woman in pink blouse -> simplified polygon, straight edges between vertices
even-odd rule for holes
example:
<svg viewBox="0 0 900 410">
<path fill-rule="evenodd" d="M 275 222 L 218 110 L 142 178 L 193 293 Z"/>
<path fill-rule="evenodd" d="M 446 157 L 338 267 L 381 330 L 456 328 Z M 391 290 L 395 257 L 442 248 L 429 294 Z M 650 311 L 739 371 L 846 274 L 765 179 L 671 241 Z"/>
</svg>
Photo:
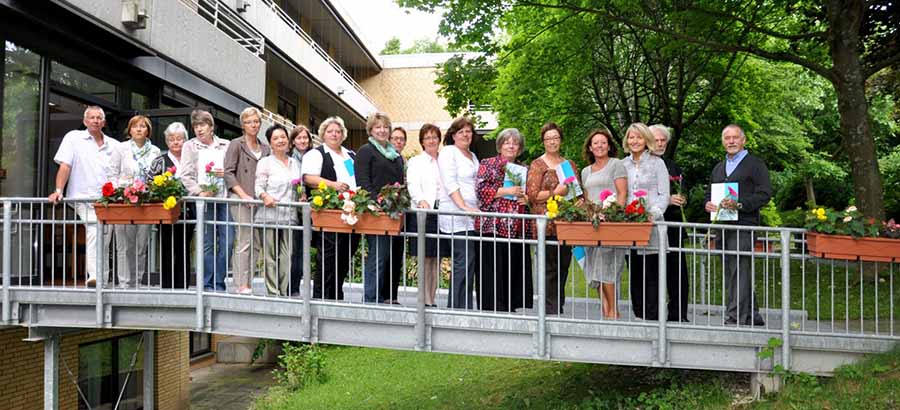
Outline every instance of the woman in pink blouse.
<svg viewBox="0 0 900 410">
<path fill-rule="evenodd" d="M 480 247 L 481 264 L 476 274 L 476 286 L 478 290 L 478 305 L 480 309 L 487 310 L 513 312 L 518 308 L 531 308 L 533 304 L 533 290 L 530 252 L 525 244 L 504 241 L 503 238 L 523 240 L 532 237 L 531 223 L 522 219 L 483 216 L 476 218 L 476 228 L 482 235 L 496 241 L 482 241 Z M 477 176 L 477 194 L 481 211 L 508 214 L 526 214 L 527 199 L 525 195 L 524 178 L 528 168 L 516 162 L 516 158 L 524 151 L 524 139 L 516 128 L 508 128 L 500 132 L 496 141 L 498 155 L 481 161 Z M 507 175 L 521 175 L 521 177 L 507 177 Z"/>
</svg>

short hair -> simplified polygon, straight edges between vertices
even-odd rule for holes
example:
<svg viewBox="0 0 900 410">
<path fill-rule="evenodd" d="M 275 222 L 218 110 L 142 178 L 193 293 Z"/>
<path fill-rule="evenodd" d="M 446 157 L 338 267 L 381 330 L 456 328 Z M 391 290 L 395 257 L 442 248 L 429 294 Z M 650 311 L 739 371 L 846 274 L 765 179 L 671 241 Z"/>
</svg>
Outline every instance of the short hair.
<svg viewBox="0 0 900 410">
<path fill-rule="evenodd" d="M 400 131 L 403 135 L 405 141 L 406 140 L 408 139 L 407 134 L 407 130 L 406 132 L 405 128 L 399 126 L 392 129 L 391 134 L 396 131 Z"/>
<path fill-rule="evenodd" d="M 130 131 L 136 124 L 140 123 L 144 123 L 147 128 L 147 136 L 148 140 L 152 134 L 152 127 L 150 119 L 148 117 L 141 115 L 134 115 L 128 122 L 126 127 L 125 134 L 131 139 Z"/>
<path fill-rule="evenodd" d="M 86 107 L 83 114 L 83 118 L 86 119 L 91 111 L 99 111 L 102 119 L 105 120 L 105 112 L 102 107 L 95 105 L 91 105 Z"/>
<path fill-rule="evenodd" d="M 651 126 L 648 128 L 652 131 L 656 130 L 660 131 L 665 138 L 667 142 L 671 139 L 671 133 L 670 128 L 662 124 L 655 124 Z"/>
<path fill-rule="evenodd" d="M 391 121 L 387 114 L 380 112 L 374 112 L 367 117 L 366 124 L 366 131 L 368 135 L 371 135 L 371 131 L 378 122 L 380 122 L 386 126 L 390 130 L 392 127 Z"/>
<path fill-rule="evenodd" d="M 206 124 L 213 128 L 215 127 L 214 120 L 212 114 L 208 111 L 201 109 L 196 109 L 191 112 L 190 118 L 191 124 L 191 128 L 201 124 Z"/>
<path fill-rule="evenodd" d="M 503 144 L 507 141 L 511 139 L 516 140 L 519 144 L 519 149 L 516 156 L 521 155 L 524 150 L 525 142 L 519 130 L 515 128 L 506 128 L 501 131 L 498 135 L 496 142 L 496 146 L 498 153 L 499 153 Z"/>
<path fill-rule="evenodd" d="M 627 129 L 623 141 L 623 147 L 626 152 L 631 153 L 629 146 L 627 142 L 628 134 L 634 131 L 645 140 L 645 150 L 654 151 L 656 146 L 654 138 L 648 126 L 643 123 L 638 122 L 636 123 L 632 123 Z"/>
<path fill-rule="evenodd" d="M 343 142 L 348 136 L 347 130 L 343 119 L 338 116 L 334 116 L 325 119 L 319 126 L 319 136 L 324 139 L 325 132 L 328 126 L 332 124 L 337 124 L 340 128 L 342 133 L 342 137 L 341 142 Z"/>
<path fill-rule="evenodd" d="M 591 150 L 592 140 L 597 135 L 602 135 L 606 137 L 609 147 L 608 156 L 613 158 L 618 156 L 618 149 L 613 140 L 611 132 L 605 128 L 598 128 L 589 132 L 583 146 L 583 158 L 588 161 L 588 163 L 592 164 L 597 161 Z"/>
<path fill-rule="evenodd" d="M 546 123 L 541 127 L 540 132 L 541 141 L 543 141 L 545 135 L 548 131 L 552 130 L 556 130 L 559 134 L 561 142 L 564 138 L 562 129 L 556 123 L 551 121 Z"/>
<path fill-rule="evenodd" d="M 292 144 L 293 140 L 297 138 L 301 133 L 305 132 L 311 144 L 312 142 L 312 137 L 311 133 L 308 128 L 304 125 L 297 125 L 289 132 L 289 139 Z"/>
<path fill-rule="evenodd" d="M 257 118 L 261 120 L 262 118 L 261 112 L 256 108 L 254 107 L 248 107 L 241 111 L 239 118 L 241 123 L 247 118 L 254 115 L 258 117 Z"/>
<path fill-rule="evenodd" d="M 472 141 L 474 142 L 476 137 L 475 131 L 475 127 L 473 121 L 466 117 L 457 117 L 451 124 L 447 130 L 445 134 L 443 144 L 447 146 L 454 145 L 455 141 L 454 138 L 455 134 L 464 128 L 469 127 L 473 133 L 473 137 Z"/>
<path fill-rule="evenodd" d="M 184 125 L 180 122 L 173 122 L 167 126 L 167 127 L 164 131 L 165 140 L 168 142 L 171 137 L 180 134 L 183 140 L 187 140 L 188 133 Z"/>
<path fill-rule="evenodd" d="M 287 129 L 283 125 L 279 124 L 276 123 L 268 128 L 265 133 L 266 137 L 270 144 L 271 146 L 271 142 L 272 136 L 273 136 L 275 131 L 279 130 L 283 131 L 286 137 L 288 137 L 288 133 Z"/>
<path fill-rule="evenodd" d="M 741 126 L 740 126 L 736 124 L 730 124 L 723 128 L 723 129 L 721 134 L 724 139 L 725 132 L 729 129 L 737 129 L 741 138 L 746 138 L 744 131 Z"/>
<path fill-rule="evenodd" d="M 424 123 L 419 130 L 419 137 L 418 135 L 420 145 L 424 146 L 424 138 L 429 132 L 433 132 L 437 137 L 440 142 L 441 134 L 440 129 L 436 125 L 429 123 Z"/>
</svg>

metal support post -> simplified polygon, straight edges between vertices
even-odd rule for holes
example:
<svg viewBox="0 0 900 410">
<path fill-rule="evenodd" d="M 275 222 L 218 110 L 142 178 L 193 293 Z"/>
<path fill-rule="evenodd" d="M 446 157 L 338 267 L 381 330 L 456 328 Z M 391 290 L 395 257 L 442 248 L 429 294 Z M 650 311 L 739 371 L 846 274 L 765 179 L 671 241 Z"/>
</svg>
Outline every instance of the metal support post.
<svg viewBox="0 0 900 410">
<path fill-rule="evenodd" d="M 425 300 L 425 273 L 426 233 L 426 222 L 427 214 L 420 210 L 416 212 L 417 224 L 417 268 L 418 288 L 416 307 L 417 313 L 415 326 L 416 340 L 416 351 L 424 351 L 426 347 Z"/>
<path fill-rule="evenodd" d="M 667 286 L 667 225 L 657 225 L 658 241 L 658 299 L 657 303 L 658 307 L 658 350 L 657 365 L 664 366 L 668 363 L 667 352 L 667 306 L 666 302 Z"/>
<path fill-rule="evenodd" d="M 205 285 L 204 278 L 205 275 L 204 270 L 204 242 L 205 208 L 206 202 L 203 200 L 198 200 L 196 204 L 195 252 L 196 268 L 196 312 L 195 310 L 196 320 L 195 327 L 197 331 L 204 331 L 204 320 L 203 294 Z M 225 250 L 216 250 L 220 252 Z"/>
<path fill-rule="evenodd" d="M 60 337 L 57 333 L 44 340 L 44 410 L 59 410 L 59 365 Z"/>
<path fill-rule="evenodd" d="M 2 320 L 1 324 L 10 324 L 11 318 L 11 305 L 10 298 L 11 276 L 11 249 L 12 245 L 11 240 L 12 236 L 11 232 L 12 228 L 12 224 L 11 220 L 12 214 L 12 203 L 9 201 L 4 201 L 2 243 L 3 248 L 2 255 L 3 260 L 2 267 Z"/>
<path fill-rule="evenodd" d="M 782 365 L 785 370 L 790 370 L 791 366 L 790 347 L 790 232 L 784 230 L 780 232 L 781 236 L 781 259 L 782 281 L 782 337 L 783 341 L 782 348 Z"/>
<path fill-rule="evenodd" d="M 547 348 L 546 321 L 546 308 L 545 304 L 546 300 L 546 235 L 547 219 L 543 218 L 536 219 L 537 241 L 537 253 L 536 251 L 537 267 L 538 301 L 538 323 L 537 330 L 538 336 L 537 357 L 541 358 L 545 357 Z"/>
<path fill-rule="evenodd" d="M 155 409 L 155 375 L 156 371 L 155 350 L 155 331 L 148 330 L 143 332 L 143 338 L 144 342 L 143 347 L 143 409 Z"/>
<path fill-rule="evenodd" d="M 105 273 L 104 268 L 106 260 L 104 241 L 104 224 L 96 216 L 96 212 L 91 208 L 93 204 L 82 204 L 86 209 L 88 215 L 95 214 L 96 224 L 96 244 L 95 289 L 95 306 L 96 322 L 98 327 L 104 327 L 104 311 L 102 290 L 106 283 L 109 279 Z"/>
<path fill-rule="evenodd" d="M 303 266 L 302 275 L 302 286 L 303 302 L 301 323 L 302 325 L 303 339 L 313 343 L 312 327 L 311 308 L 312 285 L 311 282 L 311 243 L 312 239 L 311 218 L 311 209 L 308 203 L 302 207 L 303 240 L 302 247 L 302 260 Z"/>
</svg>

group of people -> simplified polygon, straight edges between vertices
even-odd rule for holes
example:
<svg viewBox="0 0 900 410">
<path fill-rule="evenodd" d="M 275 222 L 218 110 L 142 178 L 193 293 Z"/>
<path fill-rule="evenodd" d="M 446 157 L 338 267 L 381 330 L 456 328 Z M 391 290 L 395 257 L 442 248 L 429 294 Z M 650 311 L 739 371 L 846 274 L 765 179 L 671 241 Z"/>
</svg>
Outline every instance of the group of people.
<svg viewBox="0 0 900 410">
<path fill-rule="evenodd" d="M 140 115 L 129 120 L 124 143 L 103 135 L 104 113 L 99 107 L 87 107 L 84 118 L 86 130 L 67 133 L 54 159 L 60 166 L 50 201 L 70 198 L 96 198 L 107 179 L 123 187 L 136 179 L 148 180 L 174 166 L 189 195 L 263 201 L 263 206 L 240 202 L 208 204 L 204 211 L 204 265 L 204 288 L 224 291 L 227 255 L 231 255 L 234 285 L 238 293 L 250 293 L 250 278 L 261 254 L 267 291 L 275 296 L 297 293 L 302 275 L 302 230 L 290 228 L 298 224 L 298 208 L 278 204 L 305 200 L 321 183 L 341 193 L 362 188 L 373 194 L 394 183 L 406 184 L 414 207 L 442 211 L 425 217 L 427 234 L 441 233 L 444 239 L 427 238 L 420 286 L 427 306 L 435 306 L 442 257 L 451 259 L 447 307 L 511 312 L 533 306 L 532 252 L 523 240 L 536 237 L 535 224 L 527 218 L 500 215 L 546 214 L 548 200 L 558 195 L 600 203 L 600 191 L 614 191 L 617 204 L 625 205 L 643 193 L 652 221 L 675 220 L 687 198 L 670 190 L 670 180 L 681 184 L 681 169 L 663 156 L 670 136 L 667 126 L 631 123 L 621 144 L 627 155 L 620 160 L 611 132 L 602 128 L 592 131 L 584 138 L 583 154 L 589 165 L 569 178 L 561 178 L 560 168 L 578 170 L 574 162 L 562 156 L 563 129 L 551 121 L 539 130 L 544 152 L 527 166 L 518 161 L 526 141 L 516 128 L 503 129 L 496 138 L 497 155 L 480 161 L 471 148 L 477 135 L 472 120 L 462 117 L 454 120 L 444 134 L 434 124 L 424 124 L 418 131 L 422 152 L 406 161 L 401 155 L 407 136 L 404 128 L 393 128 L 387 114 L 373 113 L 366 121 L 367 142 L 355 152 L 342 145 L 349 134 L 341 117 L 326 118 L 317 130 L 323 144 L 314 148 L 309 128 L 272 126 L 260 138 L 261 114 L 253 107 L 241 112 L 242 137 L 229 141 L 216 137 L 212 114 L 196 109 L 191 116 L 192 139 L 183 124 L 171 123 L 165 131 L 167 151 L 162 152 L 150 142 L 150 120 Z M 687 321 L 688 283 L 685 261 L 674 252 L 660 256 L 655 229 L 649 247 L 630 250 L 611 247 L 587 247 L 583 273 L 600 297 L 603 317 L 618 318 L 617 291 L 627 259 L 632 310 L 636 317 L 657 321 L 660 303 L 667 303 L 668 320 Z M 727 157 L 712 170 L 710 183 L 736 182 L 740 189 L 740 201 L 705 202 L 709 212 L 724 208 L 738 212 L 738 225 L 759 225 L 759 210 L 772 197 L 766 164 L 743 149 L 747 139 L 739 125 L 728 125 L 721 134 Z M 404 245 L 400 236 L 366 235 L 368 249 L 363 263 L 364 301 L 375 303 L 399 304 L 398 287 L 403 274 Z M 313 298 L 343 300 L 343 285 L 360 242 L 359 234 L 314 232 L 310 242 L 317 250 Z M 758 325 L 762 322 L 753 299 L 748 257 L 726 255 L 727 321 Z M 116 226 L 119 285 L 131 286 L 146 273 L 148 226 Z M 172 266 L 172 275 L 163 274 L 163 287 L 184 288 L 191 269 L 189 248 L 193 225 L 162 226 L 163 270 Z M 549 314 L 563 314 L 566 284 L 573 249 L 561 243 L 546 247 L 546 294 L 543 302 Z M 752 240 L 747 232 L 726 230 L 718 245 L 729 250 L 749 250 Z M 88 284 L 96 283 L 96 226 L 87 224 L 87 259 Z M 659 257 L 666 257 L 668 301 L 657 300 Z M 77 204 L 75 210 L 81 220 L 95 219 L 91 204 Z M 684 230 L 668 229 L 669 247 L 679 247 Z M 418 230 L 415 213 L 407 213 L 407 232 Z M 556 240 L 556 227 L 551 219 L 546 226 L 546 239 Z M 512 170 L 522 170 L 522 180 L 510 184 Z M 418 247 L 410 245 L 410 254 L 417 255 Z M 301 181 L 305 189 L 297 190 L 296 181 Z"/>
</svg>

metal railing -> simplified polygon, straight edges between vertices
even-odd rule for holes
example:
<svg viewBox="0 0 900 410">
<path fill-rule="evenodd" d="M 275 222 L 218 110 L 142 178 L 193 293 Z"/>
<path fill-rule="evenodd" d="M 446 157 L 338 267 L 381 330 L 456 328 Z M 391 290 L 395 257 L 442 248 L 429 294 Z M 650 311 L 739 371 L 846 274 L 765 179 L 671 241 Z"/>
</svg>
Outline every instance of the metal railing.
<svg viewBox="0 0 900 410">
<path fill-rule="evenodd" d="M 233 10 L 220 0 L 182 0 L 190 5 L 201 16 L 240 45 L 262 60 L 265 48 L 265 41 L 264 36 L 247 23 Z"/>
<path fill-rule="evenodd" d="M 213 294 L 234 298 L 260 298 L 301 304 L 306 321 L 313 306 L 350 306 L 387 311 L 416 312 L 416 332 L 425 332 L 425 312 L 528 321 L 535 322 L 538 357 L 545 354 L 547 323 L 587 323 L 623 325 L 657 332 L 659 357 L 666 357 L 667 335 L 672 330 L 729 330 L 783 339 L 782 357 L 789 357 L 791 335 L 803 335 L 866 339 L 900 340 L 899 285 L 894 277 L 899 264 L 818 259 L 807 254 L 803 229 L 658 222 L 650 245 L 642 247 L 571 247 L 547 236 L 545 216 L 480 213 L 476 214 L 411 210 L 406 221 L 417 225 L 395 237 L 323 232 L 314 229 L 308 203 L 280 203 L 274 208 L 264 208 L 261 202 L 187 197 L 178 223 L 135 226 L 102 224 L 90 212 L 90 201 L 67 200 L 54 206 L 44 198 L 0 198 L 3 205 L 2 323 L 13 324 L 10 291 L 16 289 L 50 289 L 68 292 L 96 292 L 97 323 L 103 324 L 105 292 L 195 294 L 197 329 L 204 329 L 204 295 Z M 424 346 L 426 334 L 418 333 L 417 346 Z M 603 289 L 603 283 L 614 286 L 611 293 Z M 86 279 L 97 278 L 93 289 Z"/>
</svg>

